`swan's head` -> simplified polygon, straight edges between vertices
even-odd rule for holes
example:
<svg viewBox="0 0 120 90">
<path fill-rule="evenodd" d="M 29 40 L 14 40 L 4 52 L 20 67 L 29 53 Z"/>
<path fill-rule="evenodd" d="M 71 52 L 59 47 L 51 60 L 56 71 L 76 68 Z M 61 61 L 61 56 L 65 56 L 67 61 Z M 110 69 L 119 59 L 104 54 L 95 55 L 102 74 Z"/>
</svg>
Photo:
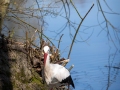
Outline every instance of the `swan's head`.
<svg viewBox="0 0 120 90">
<path fill-rule="evenodd" d="M 49 54 L 48 56 L 50 49 L 48 46 L 44 46 L 43 50 L 44 52 L 44 65 L 46 65 L 46 61 L 49 60 Z"/>
<path fill-rule="evenodd" d="M 48 46 L 44 46 L 43 50 L 45 51 L 43 52 L 49 54 L 50 48 Z"/>
</svg>

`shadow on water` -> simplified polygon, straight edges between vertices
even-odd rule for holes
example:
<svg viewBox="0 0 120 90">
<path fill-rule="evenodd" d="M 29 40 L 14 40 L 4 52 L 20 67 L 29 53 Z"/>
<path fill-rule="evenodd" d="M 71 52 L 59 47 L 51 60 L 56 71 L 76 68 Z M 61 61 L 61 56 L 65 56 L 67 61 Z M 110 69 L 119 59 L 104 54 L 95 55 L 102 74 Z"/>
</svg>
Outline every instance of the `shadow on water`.
<svg viewBox="0 0 120 90">
<path fill-rule="evenodd" d="M 11 74 L 10 67 L 10 63 L 9 60 L 10 62 L 9 58 L 9 54 L 7 44 L 7 40 L 4 39 L 4 35 L 3 34 L 0 38 L 0 90 L 13 90 L 13 88 L 11 80 Z"/>
<path fill-rule="evenodd" d="M 110 53 L 111 50 L 111 48 L 109 49 L 108 66 L 105 66 L 108 69 L 108 74 L 107 74 L 108 76 L 107 76 L 107 85 L 106 85 L 106 89 L 105 90 L 109 90 L 110 87 L 111 87 L 114 82 L 116 82 L 116 79 L 118 76 L 119 75 L 119 70 L 120 70 L 120 61 L 117 62 L 115 61 L 115 58 L 117 57 L 117 55 L 119 52 L 118 52 L 118 49 L 116 49 L 116 51 L 113 54 Z M 116 63 L 115 63 L 116 62 Z"/>
<path fill-rule="evenodd" d="M 86 51 L 86 55 L 83 56 L 81 55 L 80 59 L 75 58 L 79 55 L 74 55 L 74 58 L 73 58 L 75 65 L 74 71 L 72 71 L 71 75 L 73 75 L 74 83 L 75 81 L 76 89 L 74 90 L 120 90 L 119 84 L 120 82 L 120 55 L 119 48 L 116 49 L 115 47 L 109 47 L 109 45 L 105 45 L 107 46 L 106 50 L 105 48 L 103 53 L 102 51 L 102 54 L 97 53 L 101 50 L 95 50 L 95 53 L 90 52 L 92 53 L 92 55 L 88 55 L 90 54 L 88 50 L 87 52 L 87 49 L 83 49 Z M 81 52 L 83 53 L 82 49 Z M 91 51 L 93 48 L 90 50 Z M 79 54 L 81 54 L 80 52 Z M 104 53 L 105 52 L 107 53 Z M 85 57 L 86 56 L 88 57 Z"/>
</svg>

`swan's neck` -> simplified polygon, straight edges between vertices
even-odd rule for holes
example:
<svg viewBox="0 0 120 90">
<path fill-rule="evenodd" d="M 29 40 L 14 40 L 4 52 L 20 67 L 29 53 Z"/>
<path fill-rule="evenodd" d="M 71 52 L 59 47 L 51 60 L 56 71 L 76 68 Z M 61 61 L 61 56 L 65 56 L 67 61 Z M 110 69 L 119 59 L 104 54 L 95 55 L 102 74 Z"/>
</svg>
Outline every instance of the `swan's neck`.
<svg viewBox="0 0 120 90">
<path fill-rule="evenodd" d="M 50 55 L 45 53 L 44 56 L 44 65 L 45 67 L 50 65 Z"/>
</svg>

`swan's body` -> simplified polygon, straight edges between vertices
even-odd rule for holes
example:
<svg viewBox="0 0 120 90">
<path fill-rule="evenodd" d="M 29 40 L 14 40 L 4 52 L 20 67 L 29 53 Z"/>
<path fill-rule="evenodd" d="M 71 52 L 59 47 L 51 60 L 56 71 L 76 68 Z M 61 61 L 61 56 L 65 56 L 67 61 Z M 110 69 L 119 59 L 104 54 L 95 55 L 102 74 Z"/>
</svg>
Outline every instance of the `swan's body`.
<svg viewBox="0 0 120 90">
<path fill-rule="evenodd" d="M 46 46 L 44 48 L 44 70 L 45 80 L 48 85 L 55 84 L 53 85 L 58 84 L 62 84 L 62 83 L 66 84 L 67 83 L 69 87 L 70 83 L 74 89 L 75 88 L 74 85 L 73 81 L 69 72 L 66 68 L 58 64 L 54 64 L 50 63 L 49 48 L 50 47 Z"/>
</svg>

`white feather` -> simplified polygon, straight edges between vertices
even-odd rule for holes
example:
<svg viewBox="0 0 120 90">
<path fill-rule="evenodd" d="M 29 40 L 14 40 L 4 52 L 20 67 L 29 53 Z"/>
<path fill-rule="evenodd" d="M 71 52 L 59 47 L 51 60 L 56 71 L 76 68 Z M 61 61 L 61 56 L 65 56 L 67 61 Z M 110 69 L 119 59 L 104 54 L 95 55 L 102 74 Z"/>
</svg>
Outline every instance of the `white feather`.
<svg viewBox="0 0 120 90">
<path fill-rule="evenodd" d="M 44 74 L 45 72 L 45 77 L 47 84 L 58 83 L 67 78 L 70 74 L 68 70 L 64 67 L 58 64 L 50 64 L 50 66 L 45 66 L 44 71 L 45 69 Z"/>
<path fill-rule="evenodd" d="M 48 55 L 46 59 L 47 59 L 46 62 L 46 64 L 44 68 L 44 73 L 46 82 L 48 85 L 54 83 L 58 83 L 65 79 L 69 76 L 70 76 L 70 74 L 68 70 L 64 67 L 58 64 L 54 64 L 50 63 L 50 60 L 49 47 L 47 46 L 44 47 L 44 52 L 47 53 L 48 53 Z"/>
<path fill-rule="evenodd" d="M 53 78 L 55 78 L 60 82 L 65 79 L 70 75 L 69 71 L 64 67 L 58 64 L 50 64 L 51 66 L 52 71 L 53 69 Z"/>
</svg>

